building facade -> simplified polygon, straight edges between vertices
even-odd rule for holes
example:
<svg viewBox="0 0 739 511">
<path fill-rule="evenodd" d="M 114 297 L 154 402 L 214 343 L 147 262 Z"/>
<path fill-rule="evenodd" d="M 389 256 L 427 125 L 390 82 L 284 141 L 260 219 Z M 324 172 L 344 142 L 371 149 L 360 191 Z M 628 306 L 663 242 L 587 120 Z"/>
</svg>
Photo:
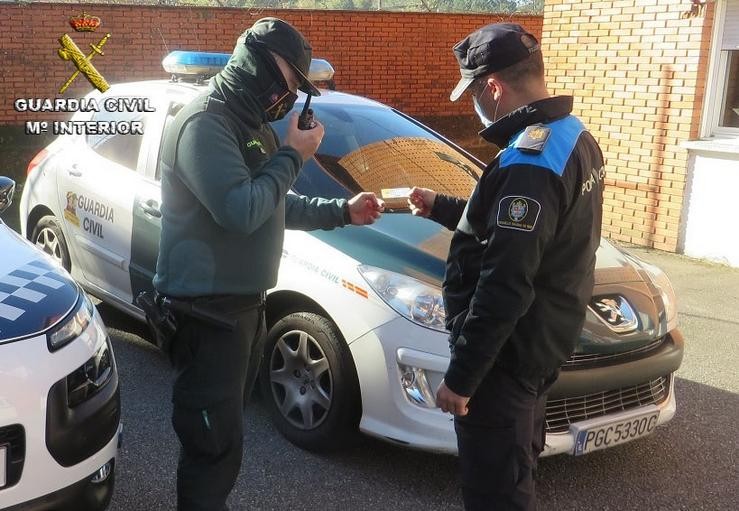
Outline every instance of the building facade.
<svg viewBox="0 0 739 511">
<path fill-rule="evenodd" d="M 475 132 L 480 127 L 467 102 L 450 103 L 447 97 L 459 74 L 450 50 L 454 43 L 482 24 L 500 21 L 516 21 L 541 38 L 552 93 L 575 95 L 575 110 L 602 144 L 608 172 L 604 210 L 604 234 L 614 240 L 707 258 L 739 266 L 739 233 L 732 223 L 734 195 L 739 183 L 739 0 L 546 0 L 543 16 L 502 16 L 494 14 L 462 14 L 242 9 L 85 4 L 85 10 L 103 19 L 103 31 L 111 33 L 104 58 L 96 59 L 109 82 L 162 78 L 161 58 L 173 49 L 229 51 L 238 35 L 258 17 L 277 14 L 298 26 L 313 43 L 316 55 L 330 60 L 337 69 L 336 82 L 339 89 L 372 97 L 424 120 L 484 159 L 490 159 L 496 149 L 481 143 Z M 64 114 L 38 114 L 14 111 L 13 104 L 16 98 L 53 97 L 71 72 L 69 63 L 56 57 L 57 38 L 69 29 L 68 18 L 80 12 L 78 4 L 0 2 L 0 24 L 5 70 L 0 77 L 0 158 L 12 153 L 19 162 L 16 176 L 22 176 L 27 160 L 49 141 L 21 134 L 25 120 L 67 118 Z M 79 79 L 65 95 L 79 97 L 90 88 Z M 80 44 L 90 42 L 77 34 Z"/>
<path fill-rule="evenodd" d="M 608 176 L 605 197 L 604 234 L 616 240 L 701 257 L 739 266 L 739 230 L 733 225 L 735 193 L 739 186 L 739 93 L 737 83 L 739 64 L 739 0 L 694 1 L 688 0 L 626 0 L 583 2 L 572 0 L 546 0 L 542 36 L 551 90 L 555 93 L 576 95 L 576 111 L 600 141 L 607 163 Z"/>
</svg>

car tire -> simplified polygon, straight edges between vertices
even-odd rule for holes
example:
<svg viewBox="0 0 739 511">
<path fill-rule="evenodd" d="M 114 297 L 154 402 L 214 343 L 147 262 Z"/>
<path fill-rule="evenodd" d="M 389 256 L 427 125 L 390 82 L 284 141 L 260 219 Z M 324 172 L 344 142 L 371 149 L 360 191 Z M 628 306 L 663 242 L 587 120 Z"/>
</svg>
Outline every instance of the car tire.
<svg viewBox="0 0 739 511">
<path fill-rule="evenodd" d="M 349 350 L 332 321 L 315 313 L 298 312 L 288 314 L 272 326 L 268 331 L 259 378 L 262 396 L 277 429 L 292 443 L 307 450 L 316 451 L 334 450 L 354 443 L 358 436 L 358 426 L 361 413 L 361 400 L 356 370 Z"/>
<path fill-rule="evenodd" d="M 67 244 L 59 222 L 55 216 L 48 215 L 41 218 L 35 226 L 32 232 L 31 241 L 35 245 L 60 263 L 65 270 L 71 271 L 71 260 Z"/>
</svg>

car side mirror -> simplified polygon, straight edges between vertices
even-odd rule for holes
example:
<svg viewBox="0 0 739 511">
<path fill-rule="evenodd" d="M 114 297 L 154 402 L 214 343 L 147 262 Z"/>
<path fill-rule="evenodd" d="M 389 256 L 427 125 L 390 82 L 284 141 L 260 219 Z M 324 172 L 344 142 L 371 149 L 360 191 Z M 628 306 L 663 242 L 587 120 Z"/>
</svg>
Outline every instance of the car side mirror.
<svg viewBox="0 0 739 511">
<path fill-rule="evenodd" d="M 0 176 L 0 213 L 4 212 L 7 208 L 11 205 L 14 193 L 15 187 L 15 182 L 11 179 L 4 176 Z"/>
</svg>

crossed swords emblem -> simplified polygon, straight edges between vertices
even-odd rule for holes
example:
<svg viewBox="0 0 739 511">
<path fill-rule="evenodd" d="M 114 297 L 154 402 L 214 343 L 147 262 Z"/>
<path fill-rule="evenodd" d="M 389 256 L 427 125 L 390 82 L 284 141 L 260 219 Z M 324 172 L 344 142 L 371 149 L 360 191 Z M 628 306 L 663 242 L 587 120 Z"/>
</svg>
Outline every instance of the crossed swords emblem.
<svg viewBox="0 0 739 511">
<path fill-rule="evenodd" d="M 81 72 L 93 86 L 97 88 L 100 92 L 104 92 L 109 88 L 109 84 L 90 62 L 96 53 L 104 57 L 102 49 L 111 34 L 107 33 L 96 45 L 91 43 L 92 51 L 86 56 L 67 33 L 59 38 L 59 42 L 62 47 L 57 50 L 59 56 L 64 60 L 71 60 L 77 69 L 58 91 L 61 95 L 72 83 Z"/>
</svg>

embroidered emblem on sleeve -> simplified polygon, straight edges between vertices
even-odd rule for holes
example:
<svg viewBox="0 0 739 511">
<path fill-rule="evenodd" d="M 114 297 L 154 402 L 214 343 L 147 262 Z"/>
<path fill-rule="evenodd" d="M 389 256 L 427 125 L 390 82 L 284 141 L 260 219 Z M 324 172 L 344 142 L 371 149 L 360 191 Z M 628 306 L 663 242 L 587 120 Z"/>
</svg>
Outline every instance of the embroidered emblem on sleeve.
<svg viewBox="0 0 739 511">
<path fill-rule="evenodd" d="M 497 220 L 497 226 L 504 228 L 529 232 L 534 230 L 541 210 L 541 206 L 539 202 L 528 197 L 520 196 L 506 196 L 500 200 L 498 209 Z"/>
</svg>

